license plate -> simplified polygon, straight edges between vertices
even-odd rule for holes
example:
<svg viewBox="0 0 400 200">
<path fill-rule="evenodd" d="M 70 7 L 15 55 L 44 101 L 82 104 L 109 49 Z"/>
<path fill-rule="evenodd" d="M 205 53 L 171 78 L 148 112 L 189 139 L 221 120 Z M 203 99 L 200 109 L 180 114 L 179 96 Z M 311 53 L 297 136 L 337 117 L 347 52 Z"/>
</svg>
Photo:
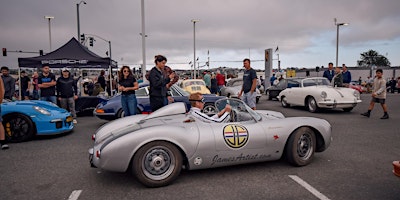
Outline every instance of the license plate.
<svg viewBox="0 0 400 200">
<path fill-rule="evenodd" d="M 66 119 L 66 122 L 72 122 L 73 121 L 73 117 L 72 116 L 68 116 Z"/>
</svg>

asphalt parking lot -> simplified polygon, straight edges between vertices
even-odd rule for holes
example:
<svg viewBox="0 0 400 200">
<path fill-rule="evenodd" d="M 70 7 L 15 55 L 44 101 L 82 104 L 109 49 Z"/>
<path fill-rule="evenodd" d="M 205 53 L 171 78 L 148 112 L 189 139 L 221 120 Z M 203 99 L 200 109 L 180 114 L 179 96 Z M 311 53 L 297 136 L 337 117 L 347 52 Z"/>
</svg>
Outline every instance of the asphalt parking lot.
<svg viewBox="0 0 400 200">
<path fill-rule="evenodd" d="M 370 118 L 363 117 L 359 114 L 366 111 L 370 97 L 366 94 L 361 95 L 363 102 L 356 107 L 353 111 L 348 113 L 337 110 L 331 110 L 319 113 L 310 113 L 301 107 L 287 108 L 282 108 L 278 101 L 268 101 L 264 95 L 258 104 L 257 109 L 268 109 L 282 112 L 286 117 L 301 116 L 310 116 L 326 119 L 332 124 L 334 140 L 326 152 L 317 153 L 312 163 L 304 167 L 293 167 L 283 160 L 253 164 L 194 171 L 183 171 L 178 179 L 170 186 L 159 188 L 147 188 L 143 186 L 129 173 L 113 173 L 91 168 L 89 164 L 87 150 L 92 146 L 91 135 L 98 127 L 107 122 L 91 116 L 79 117 L 78 124 L 72 133 L 58 136 L 38 138 L 29 142 L 10 144 L 10 150 L 0 151 L 0 199 L 253 199 L 391 199 L 400 199 L 400 178 L 393 175 L 392 170 L 392 160 L 400 160 L 400 123 L 400 94 L 388 94 L 387 102 L 389 109 L 390 119 L 386 120 L 379 119 L 383 114 L 381 107 L 377 104 Z"/>
</svg>

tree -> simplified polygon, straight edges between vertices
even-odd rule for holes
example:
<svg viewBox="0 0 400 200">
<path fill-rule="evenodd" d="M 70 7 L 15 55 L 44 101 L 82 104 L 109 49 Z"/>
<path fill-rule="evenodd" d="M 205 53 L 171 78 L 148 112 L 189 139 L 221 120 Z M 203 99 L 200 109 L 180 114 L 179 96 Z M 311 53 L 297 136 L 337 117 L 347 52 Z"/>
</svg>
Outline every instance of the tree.
<svg viewBox="0 0 400 200">
<path fill-rule="evenodd" d="M 363 67 L 378 66 L 390 66 L 391 64 L 388 59 L 384 56 L 379 54 L 378 52 L 373 50 L 370 50 L 366 52 L 360 54 L 362 59 L 357 61 L 359 67 Z"/>
</svg>

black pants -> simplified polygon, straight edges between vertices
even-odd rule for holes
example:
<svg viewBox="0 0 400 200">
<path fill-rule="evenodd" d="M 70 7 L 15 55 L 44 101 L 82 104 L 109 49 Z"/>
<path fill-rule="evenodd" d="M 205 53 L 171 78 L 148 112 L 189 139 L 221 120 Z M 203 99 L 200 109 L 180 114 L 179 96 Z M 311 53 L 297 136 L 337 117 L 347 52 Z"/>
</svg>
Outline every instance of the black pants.
<svg viewBox="0 0 400 200">
<path fill-rule="evenodd" d="M 166 97 L 158 96 L 150 96 L 150 104 L 152 111 L 153 112 L 154 112 L 160 108 L 164 106 L 164 98 Z"/>
</svg>

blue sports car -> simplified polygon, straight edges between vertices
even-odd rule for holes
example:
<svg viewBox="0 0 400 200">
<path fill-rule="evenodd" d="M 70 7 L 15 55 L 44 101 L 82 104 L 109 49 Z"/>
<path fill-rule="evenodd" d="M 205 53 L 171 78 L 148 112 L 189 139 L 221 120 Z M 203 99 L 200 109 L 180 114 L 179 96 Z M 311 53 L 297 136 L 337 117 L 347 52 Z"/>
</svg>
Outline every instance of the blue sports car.
<svg viewBox="0 0 400 200">
<path fill-rule="evenodd" d="M 1 113 L 3 120 L 3 124 L 5 131 L 6 140 L 13 142 L 22 142 L 31 139 L 36 135 L 48 135 L 59 134 L 71 131 L 74 126 L 72 122 L 73 119 L 70 113 L 54 104 L 46 101 L 34 100 L 29 101 L 2 102 L 1 106 Z"/>
<path fill-rule="evenodd" d="M 124 116 L 124 112 L 121 105 L 121 95 L 117 95 L 109 99 L 107 102 L 99 103 L 94 111 L 94 115 L 101 119 L 108 120 L 113 120 Z M 139 84 L 139 89 L 135 91 L 138 103 L 137 108 L 137 114 L 147 114 L 151 113 L 151 110 L 149 96 L 149 83 Z M 190 109 L 189 93 L 185 91 L 176 84 L 171 86 L 170 91 L 171 95 L 175 102 L 185 102 L 187 109 Z M 227 97 L 217 96 L 212 94 L 206 95 L 203 95 L 205 101 L 205 105 L 202 111 L 210 115 L 215 114 L 216 110 L 214 103 L 219 99 Z"/>
</svg>

